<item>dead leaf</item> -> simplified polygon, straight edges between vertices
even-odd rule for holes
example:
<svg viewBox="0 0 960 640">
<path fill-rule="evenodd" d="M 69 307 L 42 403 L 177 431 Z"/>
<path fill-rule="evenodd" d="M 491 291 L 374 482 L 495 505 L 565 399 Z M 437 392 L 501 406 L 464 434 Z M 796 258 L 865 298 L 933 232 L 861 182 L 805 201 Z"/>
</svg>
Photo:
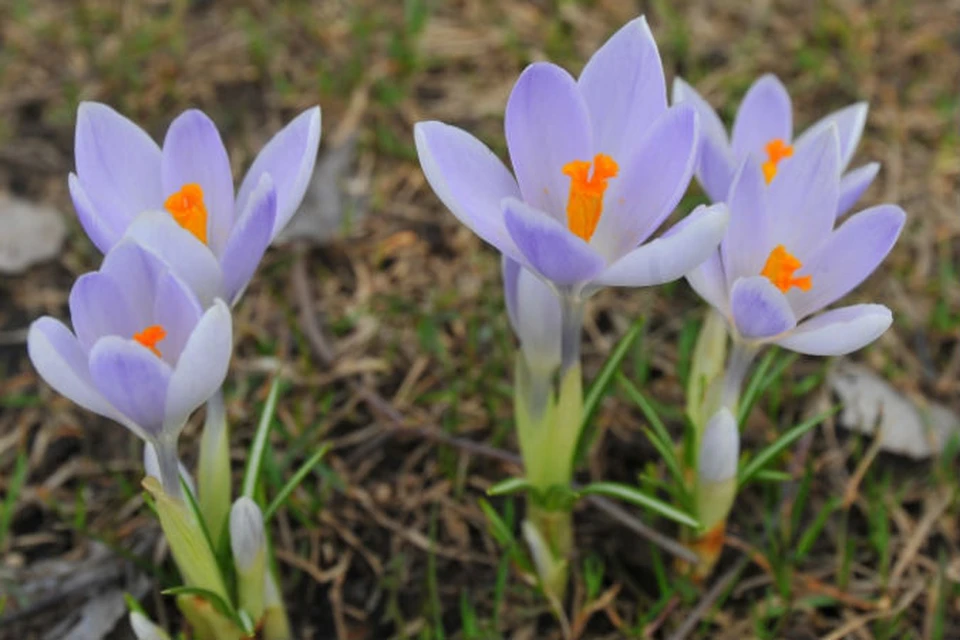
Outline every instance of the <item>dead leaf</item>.
<svg viewBox="0 0 960 640">
<path fill-rule="evenodd" d="M 0 272 L 10 274 L 21 273 L 32 265 L 53 258 L 58 254 L 66 236 L 67 229 L 60 212 L 46 205 L 7 196 L 0 196 L 0 228 L 4 229 L 0 235 Z"/>
<path fill-rule="evenodd" d="M 876 434 L 881 440 L 880 446 L 883 450 L 917 459 L 923 459 L 940 452 L 950 438 L 960 433 L 960 418 L 947 407 L 931 402 L 917 402 L 899 392 L 868 368 L 841 360 L 828 377 L 829 384 L 840 398 L 844 406 L 839 422 L 841 426 L 861 433 Z"/>
</svg>

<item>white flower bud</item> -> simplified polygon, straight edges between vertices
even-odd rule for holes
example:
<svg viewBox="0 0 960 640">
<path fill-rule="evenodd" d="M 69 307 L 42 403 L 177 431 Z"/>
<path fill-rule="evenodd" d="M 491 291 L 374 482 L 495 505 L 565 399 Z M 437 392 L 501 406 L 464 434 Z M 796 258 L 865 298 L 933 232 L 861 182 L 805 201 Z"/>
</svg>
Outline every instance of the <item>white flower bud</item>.
<svg viewBox="0 0 960 640">
<path fill-rule="evenodd" d="M 737 422 L 730 410 L 722 407 L 708 422 L 701 438 L 698 467 L 699 483 L 717 483 L 726 481 L 736 476 L 739 456 L 740 436 Z"/>
<path fill-rule="evenodd" d="M 239 598 L 241 607 L 255 622 L 259 622 L 264 612 L 264 597 L 266 566 L 266 537 L 262 512 L 254 501 L 246 497 L 241 497 L 234 502 L 230 512 L 229 525 L 231 547 L 237 572 Z"/>
<path fill-rule="evenodd" d="M 253 567 L 257 560 L 259 555 L 263 554 L 265 549 L 265 537 L 262 511 L 254 501 L 246 497 L 241 497 L 234 502 L 231 509 L 229 522 L 231 543 L 231 547 L 238 570 L 246 571 Z"/>
<path fill-rule="evenodd" d="M 145 616 L 139 612 L 133 611 L 129 617 L 130 623 L 137 640 L 170 640 L 168 635 L 159 627 L 152 622 Z"/>
</svg>

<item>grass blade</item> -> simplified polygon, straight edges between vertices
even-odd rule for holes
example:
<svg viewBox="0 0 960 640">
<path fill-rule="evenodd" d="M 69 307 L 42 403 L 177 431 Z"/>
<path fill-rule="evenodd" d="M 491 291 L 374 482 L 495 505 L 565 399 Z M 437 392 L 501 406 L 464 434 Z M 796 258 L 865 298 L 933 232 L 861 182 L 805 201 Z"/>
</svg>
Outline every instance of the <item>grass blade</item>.
<svg viewBox="0 0 960 640">
<path fill-rule="evenodd" d="M 692 516 L 646 493 L 635 487 L 613 482 L 598 482 L 587 485 L 578 491 L 578 495 L 600 495 L 624 501 L 653 511 L 669 519 L 694 529 L 700 529 L 700 523 Z"/>
<path fill-rule="evenodd" d="M 785 355 L 773 366 L 774 362 L 781 353 L 780 349 L 771 349 L 762 359 L 741 397 L 738 414 L 738 423 L 742 429 L 750 412 L 762 393 L 778 380 L 787 368 L 797 360 L 799 356 L 792 352 Z"/>
<path fill-rule="evenodd" d="M 495 496 L 508 495 L 529 490 L 532 486 L 526 478 L 518 477 L 514 477 L 500 481 L 487 490 L 487 496 Z"/>
<path fill-rule="evenodd" d="M 671 475 L 679 487 L 684 487 L 684 475 L 668 431 L 656 411 L 640 390 L 622 374 L 618 376 L 618 382 L 627 394 L 640 408 L 651 428 L 644 428 L 644 432 L 653 445 L 663 458 Z"/>
<path fill-rule="evenodd" d="M 622 337 L 613 351 L 608 358 L 584 397 L 583 415 L 575 460 L 581 460 L 592 440 L 595 430 L 591 428 L 593 418 L 601 402 L 607 394 L 615 375 L 619 371 L 624 360 L 643 331 L 645 320 L 641 319 L 632 325 L 626 334 Z"/>
<path fill-rule="evenodd" d="M 840 407 L 836 406 L 805 421 L 786 432 L 770 445 L 761 451 L 755 456 L 740 470 L 738 484 L 742 487 L 757 476 L 757 474 L 785 450 L 813 428 L 838 411 Z"/>
<path fill-rule="evenodd" d="M 292 492 L 296 489 L 330 449 L 330 445 L 325 443 L 306 461 L 302 464 L 288 481 L 287 481 L 274 498 L 263 514 L 264 523 L 267 523 L 278 509 L 284 504 Z"/>
<path fill-rule="evenodd" d="M 262 464 L 279 394 L 280 380 L 278 376 L 272 382 L 250 452 L 242 483 L 242 495 L 255 501 L 255 494 Z"/>
</svg>

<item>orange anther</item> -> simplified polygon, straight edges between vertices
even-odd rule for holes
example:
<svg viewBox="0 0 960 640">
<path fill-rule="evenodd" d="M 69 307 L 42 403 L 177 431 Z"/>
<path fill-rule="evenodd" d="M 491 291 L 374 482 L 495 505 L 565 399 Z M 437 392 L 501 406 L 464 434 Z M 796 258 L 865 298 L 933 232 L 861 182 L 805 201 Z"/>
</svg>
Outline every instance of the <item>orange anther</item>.
<svg viewBox="0 0 960 640">
<path fill-rule="evenodd" d="M 809 275 L 795 278 L 793 274 L 803 266 L 801 261 L 787 251 L 783 245 L 777 245 L 771 252 L 760 274 L 766 277 L 779 289 L 784 293 L 788 292 L 791 287 L 796 287 L 804 291 L 809 291 L 812 287 L 812 276 Z"/>
<path fill-rule="evenodd" d="M 133 335 L 133 340 L 150 349 L 158 358 L 162 355 L 156 345 L 166 337 L 166 331 L 161 325 L 152 325 L 147 327 L 140 332 Z"/>
<path fill-rule="evenodd" d="M 207 212 L 203 198 L 203 191 L 200 185 L 195 183 L 187 183 L 182 186 L 180 190 L 169 196 L 164 203 L 165 208 L 180 225 L 194 235 L 202 242 L 207 243 Z"/>
<path fill-rule="evenodd" d="M 764 146 L 769 160 L 762 164 L 762 170 L 767 183 L 771 182 L 777 173 L 778 165 L 782 160 L 793 155 L 793 147 L 785 143 L 783 139 L 779 138 L 774 138 Z"/>
<path fill-rule="evenodd" d="M 576 235 L 589 242 L 595 231 L 602 213 L 604 195 L 607 188 L 609 179 L 617 176 L 619 168 L 617 164 L 609 155 L 597 154 L 592 162 L 581 160 L 572 161 L 563 166 L 562 172 L 571 178 L 570 191 L 566 210 L 568 227 Z M 590 176 L 591 165 L 594 171 Z"/>
</svg>

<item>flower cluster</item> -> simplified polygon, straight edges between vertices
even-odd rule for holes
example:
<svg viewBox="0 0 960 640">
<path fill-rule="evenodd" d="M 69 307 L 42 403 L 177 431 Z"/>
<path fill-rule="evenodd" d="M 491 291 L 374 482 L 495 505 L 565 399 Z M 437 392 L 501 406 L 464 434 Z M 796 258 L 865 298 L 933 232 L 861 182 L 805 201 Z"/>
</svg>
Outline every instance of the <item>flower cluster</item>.
<svg viewBox="0 0 960 640">
<path fill-rule="evenodd" d="M 648 287 L 684 277 L 715 311 L 704 325 L 693 368 L 707 376 L 691 400 L 695 452 L 682 458 L 692 462 L 692 486 L 680 488 L 703 529 L 689 542 L 708 570 L 722 546 L 723 527 L 736 494 L 740 436 L 736 415 L 741 385 L 752 358 L 769 343 L 809 355 L 841 355 L 870 344 L 892 324 L 891 311 L 882 305 L 864 304 L 828 309 L 870 275 L 890 251 L 904 225 L 905 213 L 895 205 L 878 205 L 836 222 L 848 213 L 879 172 L 877 162 L 846 172 L 867 121 L 867 106 L 861 102 L 827 116 L 794 139 L 791 99 L 775 76 L 763 76 L 748 91 L 729 136 L 718 115 L 690 85 L 677 77 L 669 107 L 662 65 L 652 34 L 642 16 L 624 26 L 592 56 L 577 79 L 552 63 L 535 63 L 522 72 L 506 105 L 505 134 L 513 173 L 483 144 L 459 128 L 437 122 L 417 123 L 414 135 L 423 171 L 438 197 L 465 225 L 502 253 L 505 296 L 510 321 L 520 341 L 515 387 L 516 420 L 530 498 L 524 530 L 544 590 L 558 598 L 562 596 L 571 541 L 570 502 L 550 498 L 569 489 L 582 428 L 579 344 L 584 301 L 602 286 Z M 680 201 L 694 175 L 713 204 L 698 207 L 659 237 L 652 237 Z M 723 364 L 728 334 L 734 340 L 728 363 Z M 645 495 L 636 502 L 649 506 L 655 498 Z M 670 452 L 673 444 L 660 441 L 659 451 Z M 618 498 L 631 490 L 620 486 Z"/>
<path fill-rule="evenodd" d="M 320 135 L 320 108 L 304 111 L 265 145 L 235 193 L 230 163 L 216 126 L 201 111 L 188 110 L 172 121 L 161 149 L 143 130 L 105 104 L 82 103 L 78 112 L 75 147 L 77 173 L 69 175 L 69 188 L 82 228 L 105 257 L 98 271 L 79 276 L 68 297 L 72 329 L 50 316 L 34 321 L 28 335 L 28 352 L 37 370 L 52 387 L 81 406 L 122 425 L 144 441 L 145 487 L 150 494 L 186 587 L 206 590 L 219 604 L 232 602 L 223 574 L 230 570 L 240 591 L 233 617 L 192 597 L 181 596 L 177 602 L 199 638 L 247 638 L 253 625 L 262 625 L 271 640 L 292 638 L 272 571 L 268 569 L 263 513 L 248 496 L 230 505 L 230 469 L 221 391 L 231 358 L 233 337 L 230 307 L 239 300 L 269 244 L 297 211 L 313 172 Z M 176 443 L 189 416 L 204 403 L 209 403 L 204 440 L 217 443 L 201 449 L 199 487 L 179 461 Z M 223 569 L 210 542 L 220 540 L 227 512 L 235 566 Z M 131 620 L 140 638 L 167 637 L 139 612 Z"/>
<path fill-rule="evenodd" d="M 514 411 L 526 477 L 507 481 L 492 493 L 525 490 L 529 500 L 522 529 L 539 583 L 559 612 L 573 546 L 572 504 L 584 494 L 602 494 L 630 500 L 685 525 L 684 542 L 701 562 L 692 569 L 697 576 L 709 571 L 722 549 L 726 521 L 744 477 L 740 463 L 741 387 L 754 356 L 769 344 L 816 357 L 847 354 L 874 342 L 893 323 L 891 311 L 878 303 L 832 307 L 871 274 L 891 250 L 906 221 L 902 209 L 889 203 L 848 214 L 879 172 L 875 162 L 847 171 L 868 118 L 862 102 L 830 114 L 794 138 L 791 98 L 776 77 L 763 76 L 748 90 L 729 135 L 716 112 L 688 83 L 675 79 L 671 106 L 659 51 L 643 17 L 625 24 L 589 60 L 577 78 L 550 62 L 536 62 L 522 71 L 506 103 L 504 130 L 511 168 L 469 132 L 437 121 L 417 123 L 413 132 L 420 164 L 433 191 L 458 219 L 501 254 L 507 316 L 520 341 L 515 370 Z M 266 144 L 235 191 L 230 162 L 216 127 L 201 111 L 189 110 L 173 120 L 160 147 L 137 125 L 103 104 L 84 103 L 79 109 L 76 132 L 76 173 L 69 176 L 69 189 L 82 227 L 105 256 L 98 271 L 78 277 L 68 298 L 72 329 L 50 317 L 40 318 L 30 328 L 27 349 L 38 372 L 53 388 L 88 410 L 120 423 L 145 442 L 146 487 L 190 595 L 179 595 L 178 604 L 197 638 L 292 638 L 273 568 L 267 525 L 272 509 L 257 503 L 257 475 L 244 477 L 242 497 L 232 499 L 226 418 L 222 390 L 232 352 L 231 308 L 239 301 L 268 246 L 297 210 L 313 172 L 320 136 L 320 108 L 304 111 Z M 678 508 L 633 486 L 599 482 L 575 488 L 572 478 L 584 441 L 585 404 L 580 359 L 581 329 L 588 299 L 603 287 L 647 287 L 685 279 L 712 309 L 704 323 L 693 360 L 687 412 L 693 428 L 676 448 L 661 425 L 652 436 L 674 477 Z M 189 415 L 207 403 L 196 484 L 177 456 L 177 441 Z M 708 199 L 660 233 L 696 177 Z M 131 623 L 140 638 L 168 637 L 140 612 L 132 613 Z"/>
</svg>

